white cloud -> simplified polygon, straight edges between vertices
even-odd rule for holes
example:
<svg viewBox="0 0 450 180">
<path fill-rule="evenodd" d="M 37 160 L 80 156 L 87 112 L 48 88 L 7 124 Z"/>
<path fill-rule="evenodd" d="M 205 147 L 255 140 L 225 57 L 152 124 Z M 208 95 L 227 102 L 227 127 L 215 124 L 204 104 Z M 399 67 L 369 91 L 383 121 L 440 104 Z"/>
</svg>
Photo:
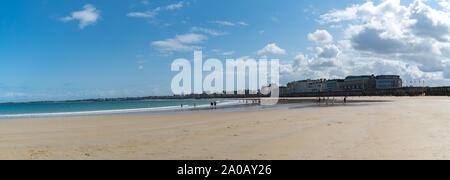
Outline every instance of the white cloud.
<svg viewBox="0 0 450 180">
<path fill-rule="evenodd" d="M 328 31 L 324 30 L 317 30 L 313 33 L 308 34 L 308 39 L 315 42 L 315 43 L 322 44 L 326 44 L 331 43 L 333 42 L 333 38 L 329 33 Z"/>
<path fill-rule="evenodd" d="M 180 2 L 179 2 L 175 4 L 171 4 L 166 7 L 167 10 L 174 10 L 182 8 L 184 4 L 181 0 Z"/>
<path fill-rule="evenodd" d="M 214 30 L 204 28 L 200 27 L 192 27 L 191 30 L 191 32 L 200 32 L 214 36 L 216 36 L 225 35 L 227 33 L 222 32 L 218 32 Z"/>
<path fill-rule="evenodd" d="M 416 22 L 411 26 L 411 29 L 416 35 L 424 37 L 430 37 L 442 42 L 450 42 L 450 20 L 449 13 L 432 9 L 432 8 L 424 4 L 419 2 L 415 2 L 414 4 L 410 6 L 410 18 Z"/>
<path fill-rule="evenodd" d="M 322 24 L 329 23 L 335 23 L 343 21 L 356 19 L 357 15 L 356 15 L 359 6 L 355 5 L 353 6 L 348 8 L 344 10 L 335 10 L 326 14 L 320 16 L 320 20 L 318 21 Z M 364 5 L 370 5 L 374 4 L 371 2 L 369 2 Z"/>
<path fill-rule="evenodd" d="M 187 51 L 191 51 L 199 47 L 191 44 L 196 44 L 201 43 L 209 38 L 201 34 L 189 33 L 188 34 L 178 35 L 174 38 L 167 39 L 163 41 L 156 41 L 152 42 L 152 46 L 153 46 L 162 51 L 176 51 L 180 52 Z"/>
<path fill-rule="evenodd" d="M 447 61 L 445 64 L 444 77 L 448 79 L 450 79 L 450 61 Z"/>
<path fill-rule="evenodd" d="M 420 74 L 422 77 L 435 78 L 448 78 L 445 73 L 447 72 L 444 61 L 450 59 L 450 12 L 434 9 L 426 4 L 426 1 L 417 0 L 408 5 L 402 5 L 399 0 L 387 0 L 376 4 L 370 1 L 359 5 L 357 4 L 342 10 L 334 10 L 321 16 L 319 22 L 332 25 L 339 22 L 343 27 L 345 36 L 339 42 L 343 57 L 348 55 L 355 59 L 361 58 L 370 59 L 376 58 L 378 62 L 397 62 L 392 64 L 403 64 L 409 67 L 401 70 L 406 70 L 415 71 L 416 75 Z M 444 6 L 446 5 L 443 0 L 440 4 Z M 396 72 L 399 73 L 407 74 L 410 72 Z"/>
<path fill-rule="evenodd" d="M 131 12 L 127 14 L 128 17 L 143 18 L 153 18 L 158 14 L 161 9 L 160 7 L 159 7 L 155 9 L 150 11 L 142 12 Z"/>
<path fill-rule="evenodd" d="M 207 37 L 201 34 L 189 33 L 190 34 L 178 35 L 177 34 L 176 38 L 179 42 L 184 43 L 189 43 L 187 44 L 195 43 L 199 43 L 205 40 L 207 40 Z"/>
<path fill-rule="evenodd" d="M 238 24 L 243 26 L 247 26 L 249 25 L 245 22 L 241 21 L 236 24 Z"/>
<path fill-rule="evenodd" d="M 89 4 L 87 4 L 83 7 L 84 9 L 83 10 L 74 12 L 69 16 L 62 18 L 59 19 L 62 21 L 67 21 L 78 20 L 79 22 L 79 28 L 82 29 L 89 25 L 96 23 L 100 16 L 100 11 L 96 9 L 93 5 Z"/>
<path fill-rule="evenodd" d="M 325 58 L 329 59 L 330 58 L 334 58 L 338 57 L 341 53 L 341 52 L 337 46 L 333 44 L 329 44 L 331 45 L 326 45 L 323 47 L 317 47 L 316 49 L 317 53 L 317 57 L 321 58 Z"/>
<path fill-rule="evenodd" d="M 444 8 L 448 10 L 450 10 L 450 1 L 448 0 L 441 0 L 443 1 L 439 2 L 439 6 L 440 5 Z"/>
<path fill-rule="evenodd" d="M 248 26 L 249 24 L 245 22 L 241 21 L 234 23 L 235 22 L 225 21 L 215 21 L 211 23 L 219 24 L 225 26 L 234 26 L 239 25 L 244 26 Z"/>
<path fill-rule="evenodd" d="M 185 45 L 178 41 L 174 39 L 169 39 L 162 41 L 158 41 L 152 42 L 152 45 L 159 49 L 159 50 L 164 51 L 190 51 L 195 47 Z"/>
<path fill-rule="evenodd" d="M 147 11 L 143 12 L 131 12 L 127 14 L 128 17 L 143 18 L 155 18 L 161 10 L 174 10 L 182 8 L 184 5 L 184 4 L 181 0 L 180 2 L 166 6 L 165 8 L 158 7 L 152 10 Z M 141 0 L 142 4 L 147 5 L 151 3 L 148 1 L 142 1 Z M 167 26 L 167 23 L 166 24 Z"/>
<path fill-rule="evenodd" d="M 227 21 L 215 21 L 212 23 L 214 23 L 226 26 L 235 26 L 235 23 L 234 23 Z"/>
<path fill-rule="evenodd" d="M 298 61 L 301 60 L 305 61 L 302 65 L 307 66 L 313 70 L 319 70 L 323 71 L 326 68 L 331 68 L 336 66 L 339 64 L 338 57 L 341 53 L 341 51 L 333 42 L 333 37 L 328 31 L 324 30 L 317 30 L 313 33 L 308 34 L 308 39 L 314 42 L 319 46 L 315 48 L 315 53 L 314 58 L 309 58 L 301 53 L 295 58 L 297 62 L 296 64 L 299 65 Z M 311 46 L 311 52 L 313 50 Z"/>
<path fill-rule="evenodd" d="M 318 22 L 331 26 L 338 25 L 342 27 L 342 35 L 336 46 L 331 38 L 317 38 L 319 33 L 312 33 L 307 37 L 319 46 L 311 50 L 312 56 L 301 53 L 290 63 L 281 65 L 283 71 L 282 80 L 286 82 L 299 79 L 332 78 L 343 78 L 348 75 L 377 74 L 400 74 L 404 80 L 423 80 L 430 86 L 448 85 L 450 81 L 450 12 L 434 9 L 427 5 L 427 1 L 421 1 L 417 0 L 409 4 L 401 4 L 399 0 L 386 0 L 379 3 L 369 2 L 353 5 L 345 9 L 332 11 L 321 16 Z M 326 39 L 321 41 L 317 39 Z"/>
<path fill-rule="evenodd" d="M 314 57 L 310 57 L 301 53 L 298 55 L 291 64 L 283 64 L 279 66 L 284 68 L 280 71 L 282 74 L 282 80 L 285 82 L 302 79 L 311 79 L 326 78 L 330 79 L 339 78 L 344 78 L 349 75 L 381 74 L 397 74 L 401 75 L 403 79 L 407 80 L 418 79 L 427 79 L 427 81 L 441 82 L 441 73 L 433 72 L 424 72 L 414 65 L 400 61 L 369 57 L 367 58 L 340 56 L 336 58 L 329 59 Z"/>
<path fill-rule="evenodd" d="M 235 54 L 235 51 L 229 51 L 225 52 L 221 53 L 221 54 L 226 56 Z"/>
<path fill-rule="evenodd" d="M 225 51 L 217 49 L 214 49 L 210 51 L 219 55 L 225 56 L 229 56 L 235 54 L 235 51 Z"/>
<path fill-rule="evenodd" d="M 316 53 L 311 57 L 302 53 L 298 53 L 294 60 L 292 64 L 292 68 L 293 72 L 304 71 L 314 73 L 314 71 L 320 71 L 325 72 L 328 70 L 335 70 L 337 67 L 342 65 L 341 59 L 339 59 L 341 52 L 337 46 L 333 44 L 329 44 L 321 47 L 316 47 Z M 336 73 L 340 73 L 339 71 L 335 71 Z M 328 77 L 327 75 L 323 77 Z M 312 77 L 307 77 L 310 78 Z"/>
<path fill-rule="evenodd" d="M 276 43 L 272 43 L 265 46 L 265 47 L 257 52 L 258 55 L 267 54 L 286 54 L 286 51 L 283 49 L 282 49 L 275 44 Z"/>
</svg>

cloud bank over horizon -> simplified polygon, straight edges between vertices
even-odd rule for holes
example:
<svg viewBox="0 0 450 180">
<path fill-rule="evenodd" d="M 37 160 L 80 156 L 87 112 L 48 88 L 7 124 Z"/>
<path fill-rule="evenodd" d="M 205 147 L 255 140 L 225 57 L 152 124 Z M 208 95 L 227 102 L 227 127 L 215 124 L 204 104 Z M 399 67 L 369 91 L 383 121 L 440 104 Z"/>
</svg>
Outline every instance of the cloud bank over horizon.
<svg viewBox="0 0 450 180">
<path fill-rule="evenodd" d="M 284 73 L 287 77 L 306 78 L 318 78 L 322 77 L 335 78 L 341 78 L 346 75 L 371 74 L 400 74 L 405 80 L 420 79 L 432 81 L 433 85 L 444 85 L 450 82 L 450 71 L 449 67 L 450 49 L 450 11 L 434 9 L 422 1 L 417 0 L 408 5 L 401 5 L 400 0 L 387 0 L 377 4 L 371 1 L 360 4 L 356 4 L 344 9 L 333 10 L 320 16 L 317 22 L 343 34 L 343 38 L 335 38 L 326 30 L 318 30 L 306 37 L 316 44 L 315 53 L 308 55 L 299 52 L 293 63 L 285 64 Z M 342 27 L 336 29 L 336 25 Z M 336 43 L 333 39 L 339 39 Z"/>
</svg>

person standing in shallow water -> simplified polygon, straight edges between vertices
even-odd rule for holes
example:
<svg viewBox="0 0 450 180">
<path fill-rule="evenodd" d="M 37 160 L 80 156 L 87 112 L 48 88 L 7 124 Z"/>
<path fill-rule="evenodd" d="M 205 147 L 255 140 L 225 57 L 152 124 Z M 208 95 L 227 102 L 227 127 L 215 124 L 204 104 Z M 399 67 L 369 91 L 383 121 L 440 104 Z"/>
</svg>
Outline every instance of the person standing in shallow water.
<svg viewBox="0 0 450 180">
<path fill-rule="evenodd" d="M 210 108 L 213 109 L 214 109 L 214 103 L 212 101 L 210 104 Z"/>
<path fill-rule="evenodd" d="M 214 102 L 214 109 L 217 109 L 217 102 Z"/>
</svg>

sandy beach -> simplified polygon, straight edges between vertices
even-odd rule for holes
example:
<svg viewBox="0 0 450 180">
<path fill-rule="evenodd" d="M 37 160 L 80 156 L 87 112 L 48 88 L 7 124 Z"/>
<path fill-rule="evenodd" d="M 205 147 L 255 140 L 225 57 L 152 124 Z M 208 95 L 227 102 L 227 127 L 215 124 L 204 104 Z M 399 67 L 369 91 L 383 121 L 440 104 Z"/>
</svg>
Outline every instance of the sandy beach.
<svg viewBox="0 0 450 180">
<path fill-rule="evenodd" d="M 240 112 L 198 113 L 163 115 L 89 116 L 54 118 L 0 120 L 0 159 L 148 159 L 152 160 L 167 159 L 185 160 L 198 159 L 203 160 L 216 159 L 223 160 L 228 159 L 239 160 L 243 159 L 280 160 L 325 159 L 450 159 L 450 97 L 364 97 L 362 98 L 350 98 L 350 100 L 390 100 L 385 102 L 351 104 L 343 106 L 297 108 L 275 109 L 260 111 Z"/>
</svg>

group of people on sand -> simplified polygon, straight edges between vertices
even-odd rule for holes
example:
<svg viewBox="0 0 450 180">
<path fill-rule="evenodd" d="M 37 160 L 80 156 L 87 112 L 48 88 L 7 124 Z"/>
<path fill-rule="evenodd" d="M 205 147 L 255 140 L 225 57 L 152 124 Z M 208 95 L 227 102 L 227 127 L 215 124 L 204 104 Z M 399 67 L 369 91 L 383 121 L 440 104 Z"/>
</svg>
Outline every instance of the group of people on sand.
<svg viewBox="0 0 450 180">
<path fill-rule="evenodd" d="M 215 101 L 210 103 L 210 108 L 213 109 L 217 109 L 217 102 Z"/>
<path fill-rule="evenodd" d="M 215 101 L 210 103 L 211 104 L 210 108 L 213 109 L 217 109 L 217 102 Z M 193 105 L 193 109 L 197 109 L 197 105 L 195 102 Z M 182 104 L 180 105 L 181 109 L 182 111 L 184 106 L 183 104 Z"/>
<path fill-rule="evenodd" d="M 325 97 L 323 98 L 319 97 L 317 101 L 317 105 L 318 103 L 319 105 L 323 102 L 322 101 L 326 103 L 328 106 L 329 100 L 330 102 L 330 97 L 326 98 Z M 347 104 L 347 97 L 346 95 L 343 99 L 343 104 Z M 332 104 L 334 104 L 336 100 L 335 101 L 335 97 L 333 97 L 332 101 L 331 99 Z"/>
</svg>

